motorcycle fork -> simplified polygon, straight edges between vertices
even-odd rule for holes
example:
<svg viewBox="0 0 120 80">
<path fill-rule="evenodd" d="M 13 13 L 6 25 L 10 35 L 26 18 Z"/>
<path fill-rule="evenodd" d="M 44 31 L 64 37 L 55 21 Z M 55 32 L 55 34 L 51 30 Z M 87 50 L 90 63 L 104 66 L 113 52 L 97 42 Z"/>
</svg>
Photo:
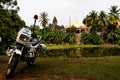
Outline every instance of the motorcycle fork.
<svg viewBox="0 0 120 80">
<path fill-rule="evenodd" d="M 25 50 L 24 52 L 25 47 L 23 46 L 22 45 L 21 52 L 22 52 L 20 58 L 21 61 L 25 61 Z"/>
<path fill-rule="evenodd" d="M 8 64 L 10 64 L 11 61 L 15 53 L 14 51 L 10 57 Z"/>
</svg>

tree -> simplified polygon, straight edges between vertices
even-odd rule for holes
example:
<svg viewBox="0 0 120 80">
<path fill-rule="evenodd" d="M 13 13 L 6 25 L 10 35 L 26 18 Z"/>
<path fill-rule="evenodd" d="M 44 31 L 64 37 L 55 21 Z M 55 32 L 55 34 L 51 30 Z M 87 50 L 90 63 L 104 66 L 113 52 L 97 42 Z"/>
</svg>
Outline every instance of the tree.
<svg viewBox="0 0 120 80">
<path fill-rule="evenodd" d="M 106 18 L 107 16 L 104 11 L 102 11 L 99 13 L 98 20 L 98 24 L 100 28 L 102 31 L 102 41 L 104 41 L 104 36 L 107 25 L 107 21 Z"/>
<path fill-rule="evenodd" d="M 118 9 L 118 6 L 110 6 L 112 7 L 108 10 L 111 12 L 107 13 L 110 15 L 108 15 L 108 19 L 110 23 L 110 24 L 115 25 L 117 25 L 117 21 L 119 20 L 120 13 L 120 9 Z"/>
<path fill-rule="evenodd" d="M 17 1 L 15 0 L 1 0 L 0 3 L 0 35 L 2 38 L 2 42 L 0 44 L 1 45 L 3 46 L 0 46 L 0 50 L 3 50 L 1 51 L 0 52 L 0 54 L 5 53 L 5 50 L 8 46 L 9 45 L 14 43 L 16 35 L 16 31 L 17 33 L 19 29 L 25 25 L 25 22 L 22 20 L 21 19 L 18 14 L 17 15 L 18 9 L 17 11 L 15 7 L 17 7 Z M 6 7 L 7 6 L 9 7 Z"/>
<path fill-rule="evenodd" d="M 98 15 L 96 11 L 92 10 L 89 14 L 90 15 L 87 15 L 85 19 L 83 21 L 84 24 L 87 24 L 88 27 L 91 27 L 90 32 L 91 33 L 96 33 L 97 27 L 97 25 L 96 25 L 98 21 Z"/>
<path fill-rule="evenodd" d="M 113 43 L 119 42 L 120 43 L 118 40 L 120 39 L 119 36 L 119 31 L 117 27 L 118 26 L 118 22 L 120 18 L 120 8 L 119 10 L 118 6 L 111 6 L 110 10 L 109 8 L 109 12 L 107 15 L 104 11 L 100 11 L 99 16 L 96 11 L 92 10 L 86 17 L 87 18 L 84 18 L 83 22 L 86 26 L 87 24 L 87 27 L 91 27 L 90 32 L 91 33 L 93 34 L 99 31 L 102 31 L 102 41 L 111 43 L 115 44 Z"/>
<path fill-rule="evenodd" d="M 117 34 L 116 35 L 117 26 L 117 21 L 119 20 L 120 10 L 119 8 L 118 10 L 118 6 L 110 6 L 112 7 L 108 10 L 110 11 L 108 15 L 108 24 L 109 24 L 107 28 L 106 34 L 107 36 L 106 41 L 111 42 L 114 44 L 117 38 L 117 36 L 115 36 L 119 34 Z"/>
<path fill-rule="evenodd" d="M 40 20 L 39 21 L 42 26 L 43 26 L 45 32 L 46 25 L 48 24 L 48 19 L 49 21 L 48 17 L 48 13 L 44 12 L 43 11 L 40 15 Z"/>
<path fill-rule="evenodd" d="M 13 10 L 17 10 L 18 11 L 20 9 L 19 6 L 16 5 L 18 5 L 17 0 L 0 0 L 0 7 L 4 8 L 2 9 Z"/>
</svg>

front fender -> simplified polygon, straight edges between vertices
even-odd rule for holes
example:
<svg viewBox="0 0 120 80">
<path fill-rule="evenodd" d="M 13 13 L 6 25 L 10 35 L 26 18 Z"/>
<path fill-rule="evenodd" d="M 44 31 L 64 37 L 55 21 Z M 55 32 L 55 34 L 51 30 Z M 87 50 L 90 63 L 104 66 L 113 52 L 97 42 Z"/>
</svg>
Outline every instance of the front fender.
<svg viewBox="0 0 120 80">
<path fill-rule="evenodd" d="M 14 52 L 17 54 L 22 55 L 22 52 L 20 50 L 16 49 L 15 50 Z"/>
</svg>

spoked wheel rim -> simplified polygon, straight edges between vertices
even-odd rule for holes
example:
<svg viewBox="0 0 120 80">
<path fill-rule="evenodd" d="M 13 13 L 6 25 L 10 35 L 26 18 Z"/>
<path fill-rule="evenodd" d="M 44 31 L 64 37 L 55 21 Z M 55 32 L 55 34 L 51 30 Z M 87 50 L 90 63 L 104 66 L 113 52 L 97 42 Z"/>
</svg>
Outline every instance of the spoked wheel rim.
<svg viewBox="0 0 120 80">
<path fill-rule="evenodd" d="M 11 72 L 13 68 L 15 60 L 15 55 L 14 55 L 12 60 L 11 60 L 10 64 L 8 64 L 7 74 L 8 76 Z"/>
<path fill-rule="evenodd" d="M 6 72 L 6 78 L 11 78 L 16 68 L 18 61 L 19 56 L 18 56 L 15 54 L 14 54 L 9 64 L 8 65 Z"/>
<path fill-rule="evenodd" d="M 11 71 L 12 70 L 8 68 L 7 71 L 7 75 L 9 75 Z"/>
</svg>

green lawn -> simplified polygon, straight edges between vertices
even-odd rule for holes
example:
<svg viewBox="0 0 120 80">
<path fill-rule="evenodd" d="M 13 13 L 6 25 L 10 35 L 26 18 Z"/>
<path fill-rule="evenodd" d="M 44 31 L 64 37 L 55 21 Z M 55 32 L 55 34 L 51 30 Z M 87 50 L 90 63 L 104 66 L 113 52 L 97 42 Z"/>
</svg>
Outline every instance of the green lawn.
<svg viewBox="0 0 120 80">
<path fill-rule="evenodd" d="M 67 48 L 71 48 L 82 47 L 120 47 L 119 45 L 106 44 L 102 45 L 95 45 L 89 44 L 85 45 L 79 44 L 47 44 L 46 47 L 47 45 L 47 49 L 58 49 L 65 48 L 63 49 Z"/>
<path fill-rule="evenodd" d="M 35 64 L 31 67 L 29 67 L 24 63 L 19 63 L 17 67 L 16 71 L 12 79 L 15 80 L 25 80 L 29 79 L 36 80 L 65 80 L 65 79 L 69 80 L 73 80 L 73 79 L 77 80 L 81 79 L 86 80 L 120 80 L 120 56 L 116 56 L 112 57 L 106 57 L 88 58 L 43 58 L 37 57 L 36 60 Z M 0 72 L 3 73 L 5 72 L 5 68 L 7 65 L 7 61 L 3 63 L 2 63 L 0 67 Z M 4 60 L 4 58 L 1 58 L 0 60 Z M 5 74 L 1 75 L 4 76 L 4 75 Z"/>
<path fill-rule="evenodd" d="M 120 57 L 104 57 L 100 58 L 51 58 L 53 59 L 49 58 L 45 59 L 41 60 L 42 59 L 37 58 L 37 62 L 36 62 L 38 67 L 36 67 L 36 73 L 38 69 L 39 67 L 40 72 L 37 73 L 37 74 L 41 73 L 40 74 L 44 73 L 46 75 L 59 76 L 57 75 L 63 76 L 70 77 L 72 76 L 82 78 L 86 78 L 90 80 L 120 80 Z"/>
</svg>

